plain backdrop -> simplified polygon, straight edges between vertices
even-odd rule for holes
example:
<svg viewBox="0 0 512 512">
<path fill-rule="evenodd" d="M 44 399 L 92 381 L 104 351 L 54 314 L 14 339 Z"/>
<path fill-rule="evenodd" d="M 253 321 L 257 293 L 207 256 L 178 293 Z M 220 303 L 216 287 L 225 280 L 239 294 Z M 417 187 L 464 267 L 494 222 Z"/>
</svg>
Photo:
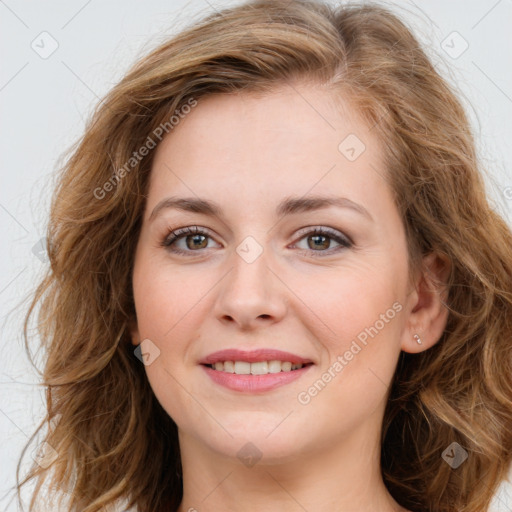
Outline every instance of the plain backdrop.
<svg viewBox="0 0 512 512">
<path fill-rule="evenodd" d="M 43 416 L 44 392 L 37 384 L 38 375 L 28 362 L 22 340 L 22 322 L 27 302 L 19 304 L 33 289 L 47 263 L 39 244 L 44 234 L 52 181 L 51 176 L 61 155 L 82 135 L 85 121 L 98 101 L 123 75 L 132 63 L 166 38 L 207 14 L 238 2 L 196 0 L 188 2 L 177 0 L 122 1 L 118 0 L 0 0 L 0 37 L 2 53 L 0 72 L 0 158 L 0 222 L 2 237 L 0 248 L 0 342 L 3 349 L 0 370 L 0 512 L 18 511 L 12 488 L 15 483 L 16 465 L 22 449 Z M 512 225 L 512 67 L 512 0 L 432 1 L 427 2 L 399 0 L 386 2 L 409 24 L 426 47 L 437 68 L 458 90 L 472 121 L 480 155 L 484 163 L 488 192 L 495 209 Z M 512 512 L 512 487 L 504 482 L 494 501 L 492 512 Z M 29 449 L 25 457 L 25 466 L 31 456 Z"/>
</svg>

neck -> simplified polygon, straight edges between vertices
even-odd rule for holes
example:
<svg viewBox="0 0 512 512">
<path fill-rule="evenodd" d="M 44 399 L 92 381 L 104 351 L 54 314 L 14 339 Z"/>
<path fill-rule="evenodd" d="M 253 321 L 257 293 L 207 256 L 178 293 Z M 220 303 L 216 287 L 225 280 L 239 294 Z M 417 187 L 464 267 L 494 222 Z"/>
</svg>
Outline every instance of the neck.
<svg viewBox="0 0 512 512">
<path fill-rule="evenodd" d="M 329 445 L 311 447 L 291 456 L 272 459 L 264 457 L 250 468 L 236 458 L 220 455 L 180 431 L 184 489 L 183 499 L 177 512 L 216 512 L 220 510 L 227 512 L 254 512 L 258 511 L 275 512 L 323 511 L 392 512 L 406 511 L 396 503 L 385 487 L 380 470 L 380 447 L 377 435 L 369 436 L 364 428 L 335 446 Z"/>
</svg>

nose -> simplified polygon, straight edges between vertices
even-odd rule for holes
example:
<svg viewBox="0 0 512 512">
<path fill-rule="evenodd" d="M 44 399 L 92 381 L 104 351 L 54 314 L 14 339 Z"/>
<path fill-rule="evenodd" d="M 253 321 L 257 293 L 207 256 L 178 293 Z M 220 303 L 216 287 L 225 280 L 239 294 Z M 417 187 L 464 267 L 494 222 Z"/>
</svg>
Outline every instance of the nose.
<svg viewBox="0 0 512 512">
<path fill-rule="evenodd" d="M 271 258 L 267 256 L 271 249 L 265 248 L 261 254 L 253 261 L 247 260 L 234 250 L 230 263 L 232 267 L 220 284 L 214 308 L 214 315 L 223 323 L 236 325 L 240 330 L 249 331 L 278 322 L 285 316 L 288 302 L 287 297 L 287 289 L 275 271 L 269 267 Z"/>
</svg>

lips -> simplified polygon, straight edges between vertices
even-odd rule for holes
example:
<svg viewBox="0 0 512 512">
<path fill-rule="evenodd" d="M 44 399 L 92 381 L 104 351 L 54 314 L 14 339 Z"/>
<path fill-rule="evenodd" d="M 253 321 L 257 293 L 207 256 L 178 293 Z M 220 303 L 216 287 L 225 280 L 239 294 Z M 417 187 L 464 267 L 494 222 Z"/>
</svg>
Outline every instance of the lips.
<svg viewBox="0 0 512 512">
<path fill-rule="evenodd" d="M 210 354 L 201 360 L 200 364 L 210 379 L 221 386 L 234 391 L 249 393 L 267 392 L 296 380 L 308 372 L 314 364 L 311 360 L 292 353 L 270 349 L 259 349 L 251 351 L 242 351 L 238 349 L 227 349 Z"/>
<path fill-rule="evenodd" d="M 199 362 L 200 364 L 207 365 L 213 365 L 218 362 L 231 361 L 244 361 L 249 363 L 276 360 L 286 362 L 290 362 L 293 364 L 308 364 L 314 362 L 311 360 L 289 352 L 263 348 L 251 351 L 242 351 L 238 349 L 227 349 L 215 352 L 207 356 Z"/>
</svg>

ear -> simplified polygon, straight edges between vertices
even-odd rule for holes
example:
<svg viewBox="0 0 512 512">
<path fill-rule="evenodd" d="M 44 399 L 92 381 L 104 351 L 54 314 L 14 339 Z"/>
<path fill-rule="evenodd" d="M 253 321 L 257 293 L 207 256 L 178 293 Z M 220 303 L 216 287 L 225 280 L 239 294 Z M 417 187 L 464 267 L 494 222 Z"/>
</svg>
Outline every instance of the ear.
<svg viewBox="0 0 512 512">
<path fill-rule="evenodd" d="M 404 352 L 417 353 L 426 350 L 436 344 L 441 337 L 446 326 L 449 311 L 445 305 L 448 297 L 448 290 L 447 283 L 451 267 L 448 256 L 431 253 L 423 258 L 421 270 L 415 276 L 412 289 L 407 302 L 407 309 L 408 316 L 402 334 L 401 347 Z M 415 334 L 421 341 L 421 345 L 415 338 Z"/>
<path fill-rule="evenodd" d="M 133 317 L 129 320 L 128 325 L 129 329 L 131 338 L 131 343 L 136 346 L 140 344 L 140 335 L 139 333 L 137 321 L 135 317 Z"/>
</svg>

